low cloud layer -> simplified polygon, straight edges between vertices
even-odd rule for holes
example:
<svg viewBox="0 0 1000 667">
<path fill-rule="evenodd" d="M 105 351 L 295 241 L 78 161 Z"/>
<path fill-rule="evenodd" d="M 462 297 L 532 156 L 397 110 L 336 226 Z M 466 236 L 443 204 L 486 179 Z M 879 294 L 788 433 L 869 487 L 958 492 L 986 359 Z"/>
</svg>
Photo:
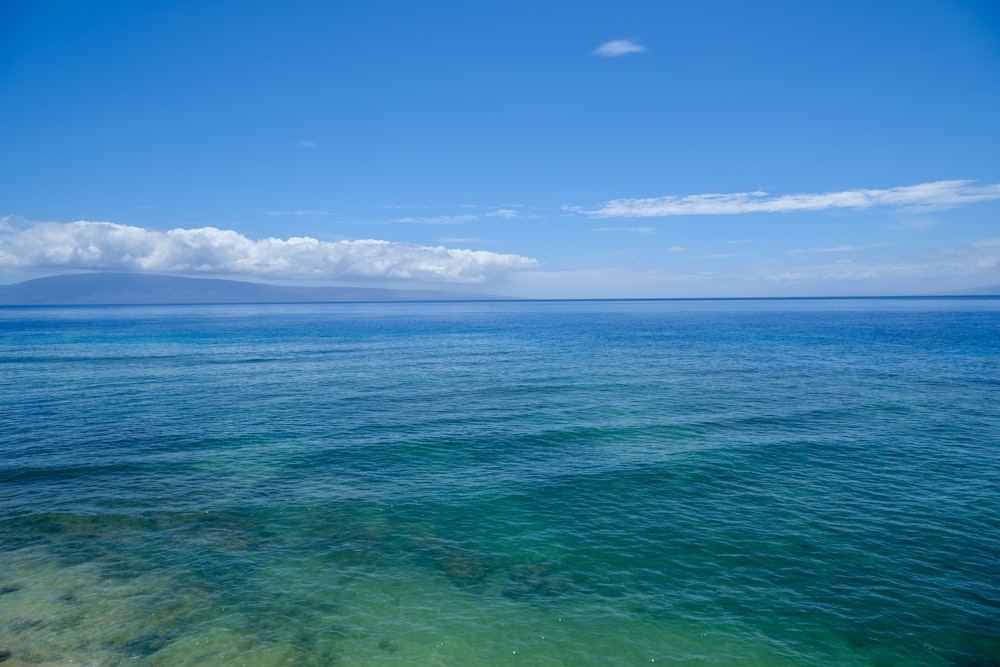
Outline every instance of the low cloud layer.
<svg viewBox="0 0 1000 667">
<path fill-rule="evenodd" d="M 1000 184 L 977 186 L 966 180 L 949 180 L 885 189 L 861 189 L 827 193 L 772 196 L 763 191 L 724 194 L 706 194 L 635 199 L 619 199 L 610 201 L 595 210 L 570 209 L 597 218 L 636 217 L 661 217 L 687 215 L 733 215 L 751 213 L 766 213 L 839 209 L 865 209 L 877 206 L 893 206 L 915 208 L 950 208 L 970 203 L 1000 199 Z"/>
<path fill-rule="evenodd" d="M 36 223 L 23 228 L 0 220 L 0 269 L 21 271 L 86 270 L 142 271 L 187 274 L 225 274 L 280 279 L 306 279 L 327 280 L 388 279 L 459 283 L 480 283 L 503 279 L 509 272 L 537 266 L 536 260 L 518 255 L 397 243 L 380 240 L 361 240 L 329 242 L 306 237 L 251 239 L 237 232 L 209 227 L 190 229 L 177 228 L 164 232 L 108 222 Z"/>
<path fill-rule="evenodd" d="M 540 298 L 627 298 L 825 296 L 933 295 L 989 287 L 997 288 L 1000 265 L 1000 238 L 992 237 L 945 249 L 922 252 L 900 250 L 886 255 L 845 257 L 847 251 L 814 256 L 807 255 L 788 261 L 786 257 L 756 258 L 754 264 L 718 262 L 722 255 L 697 255 L 697 248 L 674 246 L 665 248 L 672 260 L 656 267 L 614 268 L 586 268 L 554 271 L 543 269 L 512 274 L 513 294 Z"/>
</svg>

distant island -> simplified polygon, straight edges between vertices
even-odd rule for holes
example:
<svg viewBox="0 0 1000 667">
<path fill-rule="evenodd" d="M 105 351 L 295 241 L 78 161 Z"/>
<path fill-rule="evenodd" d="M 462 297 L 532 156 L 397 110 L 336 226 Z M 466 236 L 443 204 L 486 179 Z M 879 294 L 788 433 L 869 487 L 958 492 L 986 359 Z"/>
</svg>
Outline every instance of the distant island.
<svg viewBox="0 0 1000 667">
<path fill-rule="evenodd" d="M 395 301 L 504 300 L 510 298 L 484 294 L 438 291 L 373 288 L 317 286 L 284 286 L 223 279 L 189 278 L 163 275 L 130 273 L 83 273 L 45 277 L 8 285 L 0 285 L 0 305 L 114 305 L 121 304 L 146 305 L 191 304 L 342 302 Z"/>
<path fill-rule="evenodd" d="M 977 288 L 973 288 L 949 293 L 949 295 L 962 296 L 1000 296 L 1000 284 Z"/>
<path fill-rule="evenodd" d="M 288 286 L 223 279 L 181 277 L 155 274 L 116 272 L 100 272 L 51 276 L 0 286 L 0 306 L 57 305 L 149 305 L 192 304 L 367 302 L 420 301 L 507 301 L 520 299 L 513 297 L 464 292 L 378 288 L 322 286 Z M 931 297 L 1000 296 L 1000 284 L 932 295 L 910 295 Z"/>
</svg>

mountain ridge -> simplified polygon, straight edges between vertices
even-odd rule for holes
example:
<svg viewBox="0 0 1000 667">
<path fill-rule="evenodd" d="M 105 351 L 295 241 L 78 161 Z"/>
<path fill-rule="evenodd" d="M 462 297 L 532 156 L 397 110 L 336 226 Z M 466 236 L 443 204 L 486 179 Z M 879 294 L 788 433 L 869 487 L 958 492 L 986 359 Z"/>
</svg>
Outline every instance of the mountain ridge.
<svg viewBox="0 0 1000 667">
<path fill-rule="evenodd" d="M 182 304 L 273 303 L 396 301 L 503 300 L 511 297 L 461 292 L 354 287 L 310 286 L 287 286 L 214 278 L 194 278 L 154 274 L 103 272 L 55 275 L 0 286 L 0 305 L 157 305 Z"/>
</svg>

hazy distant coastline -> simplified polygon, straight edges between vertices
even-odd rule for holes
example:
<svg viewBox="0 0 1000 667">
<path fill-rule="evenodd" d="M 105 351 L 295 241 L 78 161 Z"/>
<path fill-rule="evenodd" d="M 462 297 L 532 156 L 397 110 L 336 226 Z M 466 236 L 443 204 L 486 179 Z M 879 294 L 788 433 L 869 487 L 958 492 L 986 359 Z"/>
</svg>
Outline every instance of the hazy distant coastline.
<svg viewBox="0 0 1000 667">
<path fill-rule="evenodd" d="M 89 273 L 44 277 L 8 285 L 0 285 L 0 305 L 97 305 L 142 304 L 154 305 L 224 303 L 296 303 L 319 302 L 486 300 L 508 300 L 509 297 L 464 292 L 321 286 L 284 286 L 223 279 L 191 278 L 150 274 L 114 273 Z"/>
<path fill-rule="evenodd" d="M 104 272 L 51 276 L 0 286 L 0 306 L 57 305 L 159 305 L 182 304 L 277 303 L 354 302 L 503 300 L 521 300 L 514 297 L 465 292 L 329 286 L 287 286 L 222 279 L 180 277 L 154 274 Z M 938 294 L 909 296 L 1000 296 L 1000 284 Z"/>
<path fill-rule="evenodd" d="M 978 288 L 974 288 L 946 293 L 947 295 L 956 296 L 1000 296 L 1000 285 L 992 285 Z"/>
</svg>

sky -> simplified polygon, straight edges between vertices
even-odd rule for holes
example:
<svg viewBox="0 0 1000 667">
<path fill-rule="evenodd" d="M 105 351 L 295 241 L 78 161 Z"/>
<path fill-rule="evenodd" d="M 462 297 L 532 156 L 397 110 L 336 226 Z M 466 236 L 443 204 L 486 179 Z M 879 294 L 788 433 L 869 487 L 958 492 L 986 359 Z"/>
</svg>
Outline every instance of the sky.
<svg viewBox="0 0 1000 667">
<path fill-rule="evenodd" d="M 632 298 L 936 294 L 1000 284 L 1000 4 L 994 0 L 769 1 L 663 0 L 490 2 L 175 0 L 171 2 L 0 0 L 0 284 L 76 271 L 131 271 L 296 284 L 442 289 L 535 298 Z"/>
</svg>

